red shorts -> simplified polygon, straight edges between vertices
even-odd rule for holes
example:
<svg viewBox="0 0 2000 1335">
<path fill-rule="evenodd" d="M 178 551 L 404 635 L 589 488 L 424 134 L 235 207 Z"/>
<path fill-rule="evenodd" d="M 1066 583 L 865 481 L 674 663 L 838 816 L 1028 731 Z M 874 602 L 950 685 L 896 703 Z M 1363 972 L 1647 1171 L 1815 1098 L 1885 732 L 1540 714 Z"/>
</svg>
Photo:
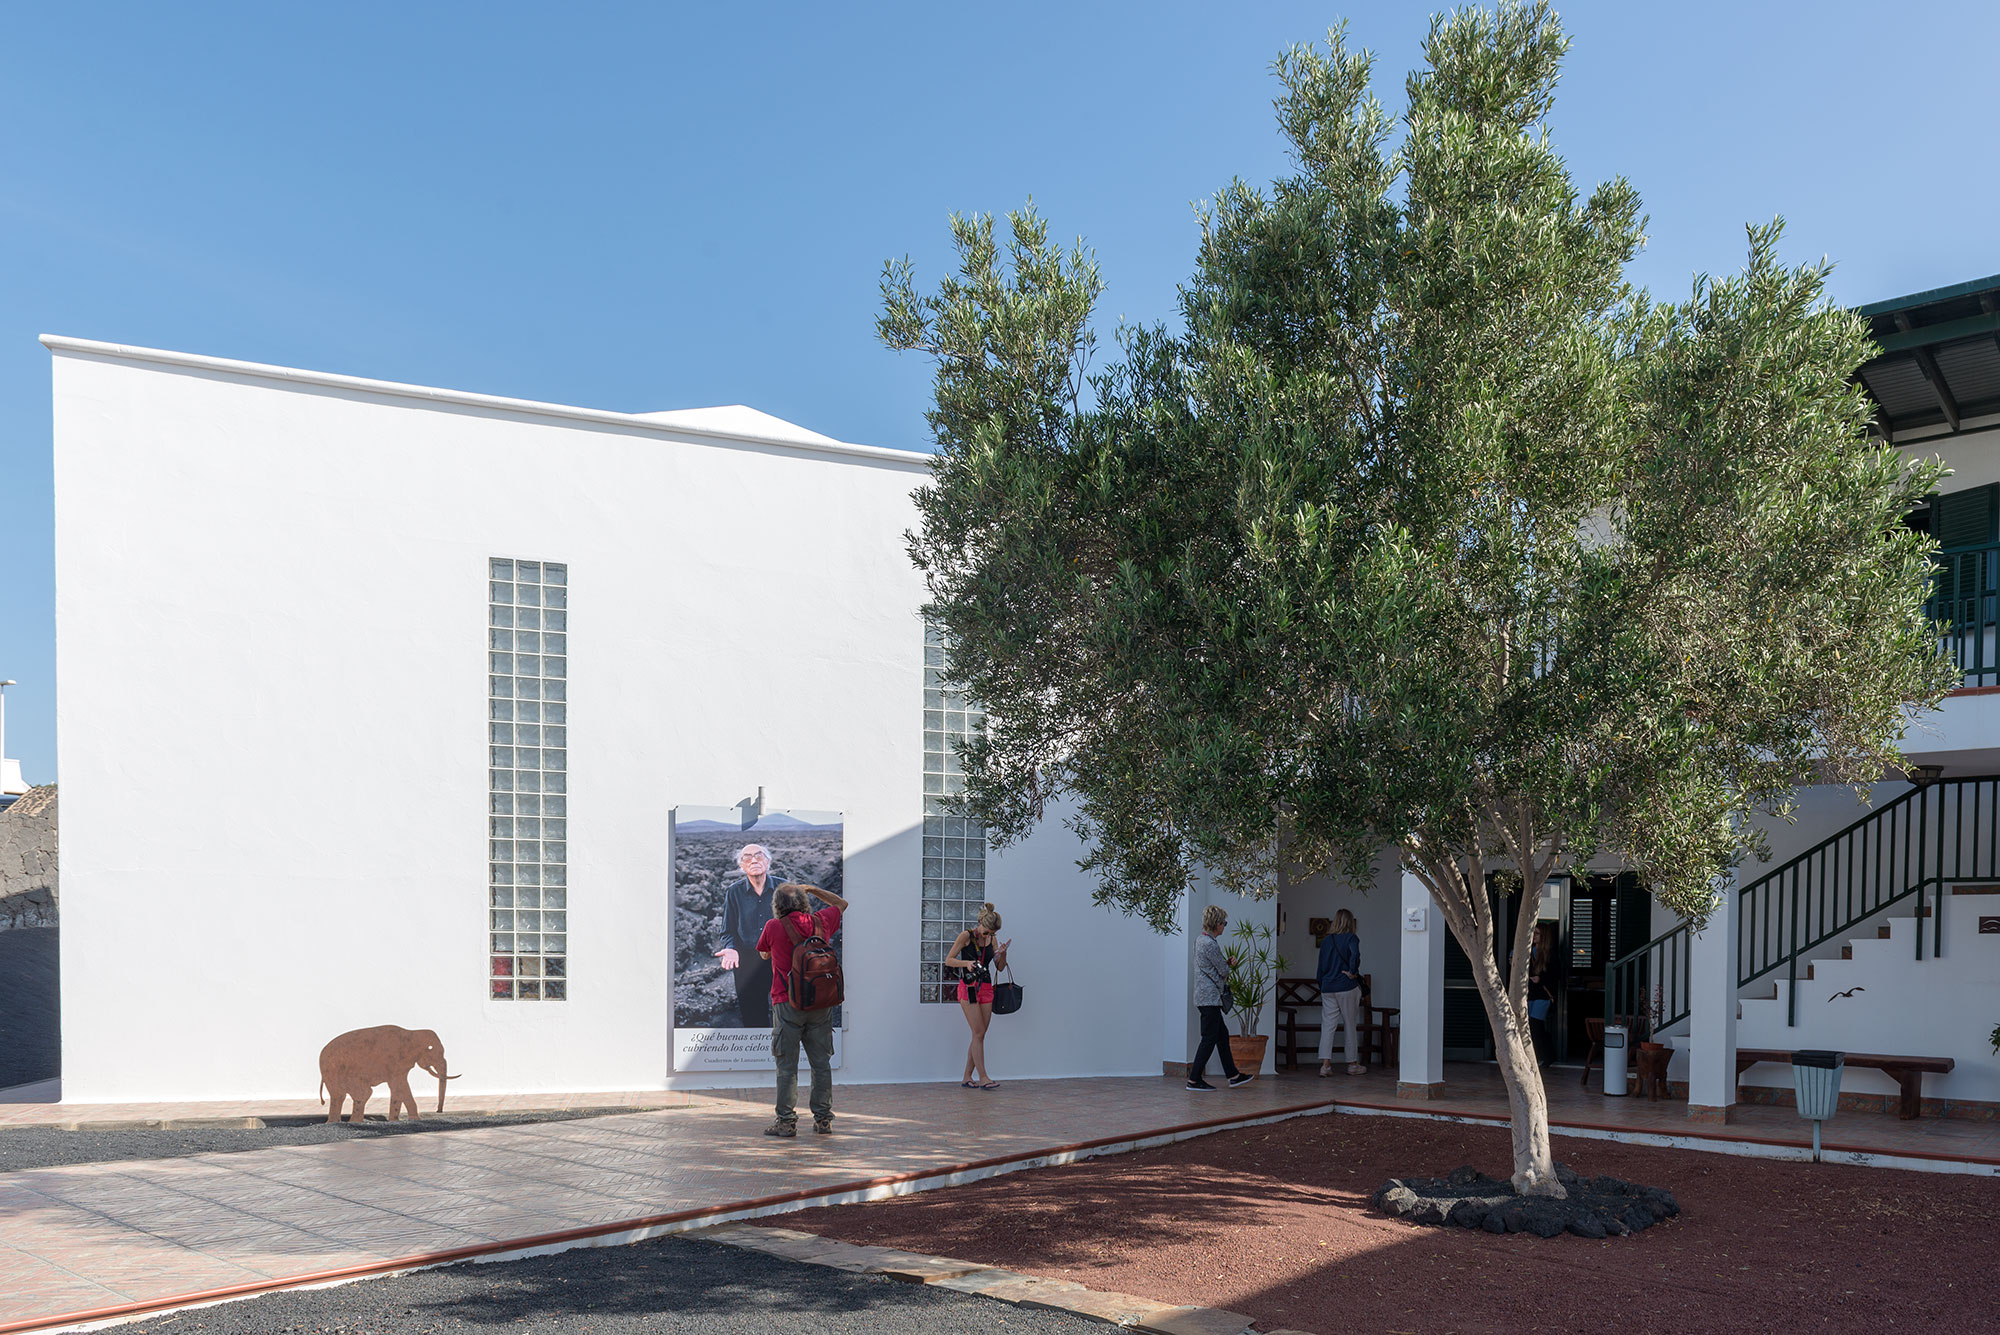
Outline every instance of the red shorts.
<svg viewBox="0 0 2000 1335">
<path fill-rule="evenodd" d="M 962 981 L 958 983 L 958 1000 L 962 1002 L 976 1002 L 980 1004 L 991 1004 L 994 1000 L 994 985 L 990 983 L 969 984 Z"/>
</svg>

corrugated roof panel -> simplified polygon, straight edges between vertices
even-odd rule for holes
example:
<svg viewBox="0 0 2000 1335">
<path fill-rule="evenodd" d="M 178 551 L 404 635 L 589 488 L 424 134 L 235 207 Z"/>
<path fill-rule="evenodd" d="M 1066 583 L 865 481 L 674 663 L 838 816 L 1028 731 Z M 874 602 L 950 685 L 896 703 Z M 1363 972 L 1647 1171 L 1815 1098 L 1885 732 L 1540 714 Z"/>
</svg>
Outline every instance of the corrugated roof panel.
<svg viewBox="0 0 2000 1335">
<path fill-rule="evenodd" d="M 1861 373 L 1870 390 L 1893 420 L 1938 411 L 1936 399 L 1927 380 L 1913 358 L 1882 358 L 1867 365 Z"/>
<path fill-rule="evenodd" d="M 1989 337 L 1940 346 L 1935 351 L 1936 360 L 1954 397 L 1962 406 L 2000 398 L 2000 343 Z"/>
</svg>

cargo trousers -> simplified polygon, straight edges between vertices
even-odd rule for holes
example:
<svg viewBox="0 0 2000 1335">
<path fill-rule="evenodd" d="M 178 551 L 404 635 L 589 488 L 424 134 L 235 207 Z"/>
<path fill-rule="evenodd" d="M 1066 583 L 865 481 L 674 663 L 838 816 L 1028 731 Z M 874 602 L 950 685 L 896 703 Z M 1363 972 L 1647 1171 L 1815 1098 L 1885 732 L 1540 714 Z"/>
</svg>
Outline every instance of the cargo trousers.
<svg viewBox="0 0 2000 1335">
<path fill-rule="evenodd" d="M 811 1069 L 809 1106 L 816 1121 L 831 1122 L 832 1116 L 833 1007 L 804 1013 L 787 1002 L 773 1001 L 772 1051 L 776 1066 L 776 1120 L 782 1123 L 795 1124 L 799 1057 L 802 1046 Z"/>
</svg>

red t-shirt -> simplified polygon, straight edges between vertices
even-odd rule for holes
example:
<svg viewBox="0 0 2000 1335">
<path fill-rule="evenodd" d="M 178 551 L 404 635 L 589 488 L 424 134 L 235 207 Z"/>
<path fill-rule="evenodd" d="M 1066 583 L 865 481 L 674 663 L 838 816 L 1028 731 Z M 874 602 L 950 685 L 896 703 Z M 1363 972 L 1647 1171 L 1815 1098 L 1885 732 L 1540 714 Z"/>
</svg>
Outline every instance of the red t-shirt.
<svg viewBox="0 0 2000 1335">
<path fill-rule="evenodd" d="M 766 923 L 756 944 L 757 951 L 770 954 L 773 981 L 771 997 L 774 1002 L 789 1002 L 787 978 L 791 968 L 794 949 L 793 942 L 779 918 Z M 830 941 L 840 927 L 840 910 L 828 904 L 812 914 L 794 913 L 789 916 L 802 941 L 816 934 Z"/>
</svg>

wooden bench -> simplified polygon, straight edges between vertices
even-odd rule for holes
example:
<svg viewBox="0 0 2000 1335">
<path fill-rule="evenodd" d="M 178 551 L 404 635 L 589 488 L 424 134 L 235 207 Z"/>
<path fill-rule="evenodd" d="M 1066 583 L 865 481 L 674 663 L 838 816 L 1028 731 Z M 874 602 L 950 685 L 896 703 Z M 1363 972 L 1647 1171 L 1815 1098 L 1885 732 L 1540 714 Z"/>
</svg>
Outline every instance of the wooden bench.
<svg viewBox="0 0 2000 1335">
<path fill-rule="evenodd" d="M 1314 978 L 1279 978 L 1276 999 L 1277 1042 L 1275 1060 L 1296 1069 L 1300 1050 L 1316 1055 L 1322 1012 L 1319 986 Z M 1363 973 L 1357 1055 L 1363 1064 L 1379 1063 L 1392 1068 L 1399 1062 L 1399 1008 L 1372 1005 L 1372 975 Z"/>
<path fill-rule="evenodd" d="M 1900 1089 L 1899 1118 L 1907 1120 L 1921 1116 L 1922 1076 L 1927 1073 L 1947 1074 L 1955 1068 L 1955 1060 L 1948 1057 L 1930 1057 L 1856 1053 L 1844 1053 L 1846 1067 L 1882 1070 L 1896 1080 Z M 1738 1048 L 1735 1074 L 1739 1078 L 1744 1071 L 1758 1062 L 1791 1063 L 1790 1051 Z"/>
</svg>

